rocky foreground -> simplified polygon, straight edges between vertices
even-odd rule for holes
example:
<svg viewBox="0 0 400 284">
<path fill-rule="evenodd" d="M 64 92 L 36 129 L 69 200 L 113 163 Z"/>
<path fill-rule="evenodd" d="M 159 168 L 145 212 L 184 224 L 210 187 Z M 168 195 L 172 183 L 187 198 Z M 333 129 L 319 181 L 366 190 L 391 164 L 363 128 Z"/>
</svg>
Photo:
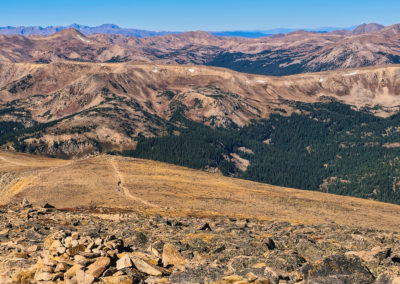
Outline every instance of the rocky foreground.
<svg viewBox="0 0 400 284">
<path fill-rule="evenodd" d="M 288 223 L 262 222 L 255 219 L 241 220 L 222 218 L 207 219 L 190 217 L 184 218 L 169 218 L 158 215 L 150 216 L 141 213 L 127 212 L 112 212 L 107 209 L 76 210 L 64 211 L 57 210 L 48 205 L 36 209 L 26 201 L 21 205 L 11 205 L 0 210 L 0 283 L 211 283 L 387 283 L 400 283 L 400 234 L 375 230 L 351 229 L 334 224 L 316 225 L 293 225 Z"/>
</svg>

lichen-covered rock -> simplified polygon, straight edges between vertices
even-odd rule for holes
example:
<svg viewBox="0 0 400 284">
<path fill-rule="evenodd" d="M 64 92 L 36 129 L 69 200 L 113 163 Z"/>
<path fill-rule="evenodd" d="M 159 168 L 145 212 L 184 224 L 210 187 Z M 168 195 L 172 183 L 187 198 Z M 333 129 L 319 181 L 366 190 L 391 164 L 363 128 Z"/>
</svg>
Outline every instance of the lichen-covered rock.
<svg viewBox="0 0 400 284">
<path fill-rule="evenodd" d="M 119 276 L 111 276 L 102 278 L 101 281 L 102 284 L 133 284 L 133 281 L 129 276 L 125 275 L 121 275 Z"/>
<path fill-rule="evenodd" d="M 116 264 L 116 268 L 117 270 L 121 270 L 128 267 L 132 267 L 132 263 L 131 259 L 128 254 L 124 254 L 119 260 L 117 260 Z"/>
<path fill-rule="evenodd" d="M 382 273 L 377 279 L 375 283 L 376 284 L 400 284 L 400 276 L 392 274 L 393 273 L 386 272 L 384 273 Z"/>
<path fill-rule="evenodd" d="M 177 267 L 181 267 L 185 265 L 186 261 L 175 247 L 171 244 L 168 243 L 164 245 L 162 255 L 162 261 L 165 267 L 166 266 L 172 265 Z"/>
<path fill-rule="evenodd" d="M 156 266 L 150 264 L 144 260 L 134 256 L 130 258 L 131 259 L 135 267 L 140 271 L 146 274 L 154 276 L 160 276 L 163 274 L 161 269 L 156 267 Z"/>
<path fill-rule="evenodd" d="M 376 247 L 369 251 L 352 251 L 346 252 L 346 255 L 353 255 L 358 257 L 362 259 L 363 261 L 368 262 L 376 262 L 378 263 L 390 256 L 391 252 L 391 249 L 386 247 L 387 248 Z"/>
<path fill-rule="evenodd" d="M 181 217 L 175 219 L 141 213 L 108 211 L 105 207 L 102 214 L 86 210 L 74 211 L 44 210 L 40 208 L 15 206 L 0 212 L 0 231 L 7 230 L 7 238 L 0 238 L 0 283 L 58 282 L 63 283 L 186 283 L 190 282 L 244 283 L 373 283 L 376 277 L 376 283 L 398 283 L 400 273 L 400 233 L 342 227 L 335 224 L 308 225 L 240 219 L 231 219 L 222 217 L 208 218 Z"/>
<path fill-rule="evenodd" d="M 335 255 L 329 256 L 317 262 L 304 267 L 304 276 L 308 283 L 365 283 L 374 283 L 374 276 L 362 262 L 360 258 L 353 256 L 348 256 L 340 254 L 341 255 Z"/>
<path fill-rule="evenodd" d="M 96 259 L 95 262 L 88 266 L 87 269 L 86 273 L 94 277 L 95 279 L 99 277 L 106 269 L 110 264 L 111 261 L 110 258 L 106 257 L 100 257 Z"/>
</svg>

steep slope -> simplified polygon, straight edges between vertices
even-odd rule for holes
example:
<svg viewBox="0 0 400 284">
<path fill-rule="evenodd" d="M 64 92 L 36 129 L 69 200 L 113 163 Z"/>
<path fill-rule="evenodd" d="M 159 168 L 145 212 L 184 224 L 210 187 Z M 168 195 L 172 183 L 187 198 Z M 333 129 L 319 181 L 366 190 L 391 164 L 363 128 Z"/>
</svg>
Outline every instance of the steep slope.
<svg viewBox="0 0 400 284">
<path fill-rule="evenodd" d="M 358 26 L 353 30 L 352 29 L 351 34 L 356 35 L 368 33 L 375 32 L 382 30 L 385 26 L 379 24 L 373 23 L 365 24 L 365 23 Z"/>
<path fill-rule="evenodd" d="M 399 44 L 400 36 L 397 25 L 383 28 L 373 25 L 359 27 L 357 34 L 335 33 L 317 33 L 301 31 L 267 37 L 251 39 L 235 37 L 218 37 L 205 32 L 190 32 L 179 34 L 171 34 L 155 37 L 141 38 L 118 35 L 97 34 L 88 36 L 69 30 L 63 30 L 50 36 L 35 36 L 29 37 L 5 35 L 0 35 L 0 60 L 11 62 L 37 62 L 46 63 L 63 60 L 93 62 L 119 62 L 134 61 L 163 63 L 196 64 L 226 67 L 242 72 L 270 75 L 286 75 L 309 72 L 400 63 L 400 48 Z"/>
<path fill-rule="evenodd" d="M 225 69 L 198 66 L 120 63 L 107 64 L 58 62 L 49 64 L 11 63 L 0 63 L 0 143 L 2 148 L 57 157 L 77 157 L 110 152 L 166 162 L 283 186 L 315 190 L 400 203 L 400 166 L 398 161 L 400 132 L 399 107 L 399 66 L 374 67 L 281 77 L 271 77 L 238 73 Z"/>
<path fill-rule="evenodd" d="M 298 108 L 287 102 L 295 101 L 312 103 L 325 100 L 330 97 L 358 108 L 380 106 L 375 112 L 384 116 L 397 111 L 396 106 L 400 104 L 398 75 L 400 70 L 397 66 L 300 75 L 287 77 L 268 77 L 237 73 L 223 69 L 195 66 L 140 64 L 121 63 L 117 64 L 100 64 L 59 62 L 50 64 L 32 64 L 26 63 L 14 64 L 0 63 L 0 84 L 1 120 L 4 125 L 2 134 L 6 136 L 8 127 L 11 134 L 17 129 L 31 128 L 32 134 L 40 130 L 33 127 L 44 127 L 46 131 L 41 140 L 46 145 L 58 144 L 77 139 L 83 148 L 70 145 L 65 149 L 66 153 L 75 154 L 81 152 L 94 151 L 94 141 L 100 142 L 108 149 L 129 149 L 135 146 L 132 138 L 139 136 L 158 136 L 165 132 L 174 114 L 179 112 L 192 121 L 212 126 L 244 126 L 252 120 L 268 118 L 271 113 L 285 113 L 289 115 Z M 34 141 L 33 136 L 29 135 L 24 139 L 28 144 Z M 63 36 L 71 36 L 67 30 Z"/>
</svg>

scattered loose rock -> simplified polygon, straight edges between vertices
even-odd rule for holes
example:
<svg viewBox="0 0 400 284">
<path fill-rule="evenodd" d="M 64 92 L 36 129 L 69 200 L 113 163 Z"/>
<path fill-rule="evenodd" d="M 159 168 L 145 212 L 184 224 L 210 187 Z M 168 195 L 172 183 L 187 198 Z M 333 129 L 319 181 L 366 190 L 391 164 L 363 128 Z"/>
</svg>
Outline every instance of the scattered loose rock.
<svg viewBox="0 0 400 284">
<path fill-rule="evenodd" d="M 128 283 L 196 283 L 200 282 L 233 283 L 400 283 L 400 233 L 342 227 L 334 224 L 316 225 L 295 225 L 287 223 L 222 218 L 188 218 L 165 219 L 159 215 L 153 216 L 134 212 L 100 213 L 86 210 L 76 211 L 45 210 L 31 206 L 27 200 L 23 204 L 11 206 L 3 210 L 0 216 L 0 283 L 103 283 L 107 284 Z M 100 209 L 105 212 L 110 209 Z"/>
</svg>

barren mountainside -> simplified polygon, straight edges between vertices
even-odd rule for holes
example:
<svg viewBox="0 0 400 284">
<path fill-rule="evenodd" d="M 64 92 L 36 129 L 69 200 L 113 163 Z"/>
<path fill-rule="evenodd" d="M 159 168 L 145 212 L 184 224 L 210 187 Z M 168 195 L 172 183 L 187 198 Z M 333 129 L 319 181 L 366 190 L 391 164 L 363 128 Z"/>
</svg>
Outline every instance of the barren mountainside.
<svg viewBox="0 0 400 284">
<path fill-rule="evenodd" d="M 70 158 L 102 153 L 113 153 L 161 161 L 277 185 L 349 195 L 400 203 L 398 160 L 400 122 L 398 118 L 399 94 L 399 66 L 373 67 L 275 77 L 239 73 L 226 69 L 194 65 L 173 65 L 134 63 L 84 63 L 63 61 L 48 64 L 28 63 L 1 63 L 0 68 L 0 114 L 1 124 L 0 143 L 2 148 L 57 157 Z M 362 167 L 356 166 L 362 160 Z"/>
<path fill-rule="evenodd" d="M 387 64 L 399 62 L 399 24 L 384 28 L 373 25 L 359 26 L 358 34 L 340 33 L 316 33 L 301 31 L 255 39 L 220 37 L 201 31 L 144 38 L 104 34 L 85 35 L 74 29 L 65 29 L 48 36 L 0 36 L 0 144 L 3 149 L 67 158 L 83 157 L 94 154 L 109 153 L 155 160 L 270 184 L 368 198 L 400 204 L 399 136 L 399 66 Z M 278 75 L 295 74 L 277 77 L 262 74 Z"/>
<path fill-rule="evenodd" d="M 0 27 L 0 34 L 15 35 L 23 35 L 27 36 L 36 35 L 50 35 L 62 30 L 70 28 L 76 29 L 86 35 L 93 34 L 119 34 L 128 36 L 143 37 L 148 37 L 167 34 L 178 34 L 183 32 L 159 31 L 142 30 L 129 28 L 122 28 L 115 24 L 104 24 L 97 26 L 92 26 L 80 25 L 75 23 L 67 26 L 16 26 L 18 27 L 8 26 Z M 220 36 L 236 36 L 248 38 L 255 38 L 294 31 L 296 29 L 280 28 L 274 28 L 276 29 L 264 30 L 253 30 L 215 31 L 210 33 Z M 322 28 L 306 29 L 309 31 L 320 32 L 322 33 L 336 31 L 341 28 L 333 27 L 320 27 Z M 357 28 L 355 25 L 344 29 L 344 31 L 351 31 Z M 371 23 L 367 26 L 376 26 L 380 27 L 381 25 Z M 367 32 L 371 29 L 362 29 L 362 30 Z M 364 24 L 360 26 L 366 25 Z"/>
<path fill-rule="evenodd" d="M 334 72 L 307 74 L 285 77 L 270 77 L 238 73 L 224 69 L 196 66 L 119 63 L 115 64 L 104 64 L 60 62 L 48 64 L 14 63 L 1 63 L 0 68 L 0 86 L 1 120 L 21 123 L 26 127 L 41 123 L 52 123 L 44 138 L 49 143 L 70 139 L 76 135 L 66 136 L 71 130 L 81 128 L 86 130 L 84 135 L 77 135 L 78 140 L 94 139 L 121 149 L 132 147 L 132 139 L 138 135 L 151 136 L 161 135 L 166 129 L 166 123 L 179 108 L 185 117 L 191 120 L 211 126 L 243 126 L 249 124 L 252 119 L 258 120 L 269 117 L 271 113 L 279 113 L 283 110 L 288 115 L 297 111 L 295 107 L 287 102 L 297 102 L 313 103 L 332 98 L 357 108 L 381 106 L 375 113 L 384 117 L 398 110 L 400 85 L 398 79 L 400 68 L 396 66 L 377 68 L 356 69 Z"/>
<path fill-rule="evenodd" d="M 399 25 L 388 26 L 382 29 L 368 25 L 368 27 L 358 27 L 364 31 L 356 34 L 324 33 L 317 33 L 301 31 L 253 39 L 234 37 L 218 37 L 205 32 L 188 32 L 180 34 L 171 34 L 146 38 L 140 38 L 121 35 L 97 34 L 86 36 L 74 29 L 65 29 L 49 36 L 34 36 L 0 35 L 0 60 L 11 62 L 34 62 L 45 63 L 63 60 L 93 62 L 118 62 L 135 61 L 160 63 L 201 64 L 230 68 L 242 72 L 270 75 L 286 75 L 299 73 L 400 63 L 400 51 L 399 42 L 400 38 Z"/>
<path fill-rule="evenodd" d="M 374 23 L 370 23 L 368 24 L 363 24 L 358 26 L 358 27 L 351 31 L 351 34 L 355 34 L 353 35 L 360 34 L 369 33 L 379 31 L 386 27 L 385 26 L 378 24 Z"/>
<path fill-rule="evenodd" d="M 258 284 L 330 283 L 400 284 L 400 83 L 400 24 L 387 26 L 371 23 L 343 30 L 328 28 L 319 32 L 301 30 L 260 36 L 263 31 L 191 32 L 155 32 L 122 28 L 109 24 L 98 26 L 0 27 L 0 284 L 16 283 L 123 284 L 146 283 L 150 284 L 171 283 Z"/>
</svg>

